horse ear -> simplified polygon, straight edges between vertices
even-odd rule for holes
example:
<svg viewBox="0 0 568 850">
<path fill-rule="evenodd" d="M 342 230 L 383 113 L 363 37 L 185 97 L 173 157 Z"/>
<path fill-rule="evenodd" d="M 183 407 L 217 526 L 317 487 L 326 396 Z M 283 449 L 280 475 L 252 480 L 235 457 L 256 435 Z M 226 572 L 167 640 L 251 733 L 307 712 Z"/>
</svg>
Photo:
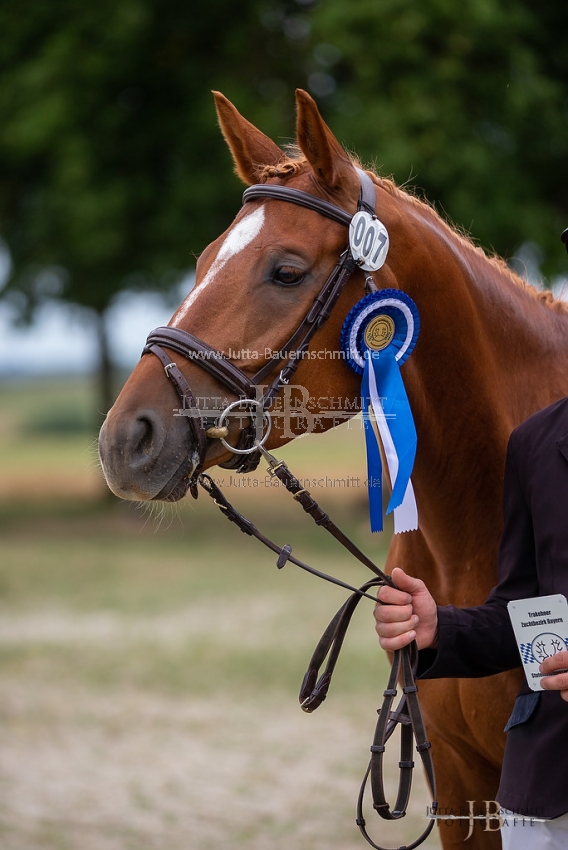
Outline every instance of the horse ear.
<svg viewBox="0 0 568 850">
<path fill-rule="evenodd" d="M 235 165 L 235 171 L 242 181 L 249 185 L 258 181 L 259 169 L 266 165 L 276 165 L 284 156 L 283 152 L 276 144 L 242 116 L 228 99 L 219 92 L 212 91 L 214 98 L 220 127 L 232 155 Z"/>
<path fill-rule="evenodd" d="M 299 146 L 309 162 L 318 178 L 328 187 L 334 189 L 347 185 L 355 179 L 355 172 L 353 166 L 347 154 L 321 116 L 315 102 L 309 94 L 301 89 L 296 89 L 297 113 L 297 138 Z"/>
</svg>

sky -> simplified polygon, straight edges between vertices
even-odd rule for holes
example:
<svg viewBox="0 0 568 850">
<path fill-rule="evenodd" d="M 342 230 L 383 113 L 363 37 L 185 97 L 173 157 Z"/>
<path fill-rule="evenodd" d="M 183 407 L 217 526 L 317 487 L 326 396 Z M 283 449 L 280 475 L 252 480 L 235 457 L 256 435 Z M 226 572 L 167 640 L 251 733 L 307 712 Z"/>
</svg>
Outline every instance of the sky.
<svg viewBox="0 0 568 850">
<path fill-rule="evenodd" d="M 0 379 L 33 376 L 94 373 L 97 369 L 98 351 L 95 326 L 86 310 L 55 300 L 48 300 L 38 312 L 32 325 L 22 326 L 15 323 L 13 308 L 0 299 Z M 131 369 L 138 360 L 148 334 L 154 328 L 168 323 L 176 307 L 187 295 L 194 283 L 194 272 L 188 272 L 179 285 L 178 293 L 170 293 L 169 298 L 159 293 L 140 293 L 125 291 L 119 294 L 108 313 L 108 325 L 112 356 L 117 366 L 124 369 Z M 11 270 L 10 256 L 4 242 L 0 238 L 0 293 L 7 281 Z"/>
<path fill-rule="evenodd" d="M 41 310 L 35 322 L 28 328 L 14 327 L 9 308 L 0 301 L 0 378 L 34 375 L 87 373 L 95 371 L 97 359 L 97 347 L 94 327 L 81 310 L 49 301 Z M 123 293 L 109 313 L 109 329 L 113 356 L 117 364 L 124 368 L 132 368 L 138 359 L 149 331 L 158 326 L 167 324 L 174 311 L 173 305 L 158 294 Z"/>
</svg>

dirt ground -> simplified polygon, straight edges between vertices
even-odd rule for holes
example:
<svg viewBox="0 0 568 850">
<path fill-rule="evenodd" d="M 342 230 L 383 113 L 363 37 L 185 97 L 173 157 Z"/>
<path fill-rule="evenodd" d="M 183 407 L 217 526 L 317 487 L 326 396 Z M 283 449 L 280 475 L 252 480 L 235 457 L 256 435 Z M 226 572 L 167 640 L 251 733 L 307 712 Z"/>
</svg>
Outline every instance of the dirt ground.
<svg viewBox="0 0 568 850">
<path fill-rule="evenodd" d="M 0 850 L 362 850 L 367 846 L 355 823 L 355 806 L 376 719 L 375 709 L 386 680 L 385 660 L 375 644 L 370 608 L 350 633 L 332 694 L 313 716 L 299 710 L 296 691 L 315 642 L 344 596 L 290 570 L 275 571 L 273 560 L 225 522 L 207 500 L 156 516 L 87 505 L 104 489 L 92 442 L 76 434 L 48 436 L 36 427 L 32 437 L 25 430 L 40 410 L 55 415 L 86 387 L 63 384 L 5 389 L 0 417 L 0 828 Z M 308 488 L 349 525 L 362 546 L 382 557 L 381 543 L 360 531 L 367 521 L 363 486 L 364 451 L 362 435 L 342 433 L 313 443 L 299 439 L 293 472 L 315 478 Z M 278 527 L 271 532 L 315 565 L 353 581 L 360 571 L 313 529 L 297 508 L 268 490 L 263 472 L 256 490 L 229 482 L 228 496 L 256 521 L 260 507 Z M 395 824 L 382 821 L 366 806 L 371 834 L 385 847 L 410 843 L 424 829 L 430 797 L 418 770 L 409 817 Z M 390 771 L 388 795 L 395 800 L 395 770 Z M 434 835 L 424 847 L 440 846 Z M 331 456 L 334 479 L 327 481 Z"/>
<path fill-rule="evenodd" d="M 289 693 L 250 693 L 236 698 L 221 687 L 209 696 L 167 695 L 125 685 L 101 689 L 61 676 L 50 682 L 40 658 L 28 665 L 26 675 L 4 675 L 1 706 L 0 789 L 0 846 L 5 850 L 227 850 L 240 847 L 250 850 L 353 850 L 367 846 L 355 825 L 354 803 L 366 761 L 374 720 L 373 708 L 339 694 L 313 715 L 303 714 Z M 0 632 L 1 652 L 19 651 L 39 640 L 60 652 L 98 648 L 105 652 L 117 644 L 149 640 L 169 643 L 184 639 L 179 619 L 121 623 L 120 617 L 86 616 L 82 619 L 61 614 L 44 617 L 16 616 L 6 619 Z M 386 847 L 408 842 L 424 828 L 428 793 L 419 776 L 409 816 L 401 823 L 389 824 L 368 813 L 375 838 Z M 389 779 L 389 794 L 394 798 L 394 772 Z M 425 847 L 439 847 L 437 837 L 431 837 Z"/>
</svg>

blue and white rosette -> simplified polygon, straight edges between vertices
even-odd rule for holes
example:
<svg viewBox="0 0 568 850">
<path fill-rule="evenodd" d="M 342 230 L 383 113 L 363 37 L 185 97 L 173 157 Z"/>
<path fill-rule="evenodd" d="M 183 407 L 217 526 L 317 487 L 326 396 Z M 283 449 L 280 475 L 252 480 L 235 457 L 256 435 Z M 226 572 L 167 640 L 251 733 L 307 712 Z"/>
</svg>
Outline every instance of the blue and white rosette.
<svg viewBox="0 0 568 850">
<path fill-rule="evenodd" d="M 380 449 L 373 422 L 374 418 L 383 449 L 392 491 L 386 514 L 394 512 L 394 532 L 399 533 L 418 529 L 418 514 L 411 478 L 416 451 L 417 435 L 409 403 L 399 368 L 414 349 L 419 332 L 419 315 L 416 305 L 407 294 L 399 290 L 384 289 L 369 294 L 355 305 L 346 318 L 341 333 L 341 348 L 348 364 L 356 373 L 362 375 L 361 393 L 367 453 L 368 486 L 371 528 L 373 532 L 383 530 L 382 503 L 382 466 Z"/>
</svg>

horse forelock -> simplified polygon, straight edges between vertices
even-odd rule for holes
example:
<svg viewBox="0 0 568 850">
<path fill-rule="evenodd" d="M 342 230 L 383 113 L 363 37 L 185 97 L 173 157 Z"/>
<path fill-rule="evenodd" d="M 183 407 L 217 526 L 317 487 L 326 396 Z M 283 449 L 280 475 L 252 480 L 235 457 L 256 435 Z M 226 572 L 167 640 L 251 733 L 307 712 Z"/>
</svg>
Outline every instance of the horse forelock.
<svg viewBox="0 0 568 850">
<path fill-rule="evenodd" d="M 278 178 L 287 180 L 299 175 L 311 169 L 309 162 L 298 145 L 294 143 L 289 143 L 284 146 L 282 153 L 282 158 L 277 164 L 269 165 L 260 165 L 258 168 L 258 182 L 263 183 L 272 178 Z"/>
</svg>

